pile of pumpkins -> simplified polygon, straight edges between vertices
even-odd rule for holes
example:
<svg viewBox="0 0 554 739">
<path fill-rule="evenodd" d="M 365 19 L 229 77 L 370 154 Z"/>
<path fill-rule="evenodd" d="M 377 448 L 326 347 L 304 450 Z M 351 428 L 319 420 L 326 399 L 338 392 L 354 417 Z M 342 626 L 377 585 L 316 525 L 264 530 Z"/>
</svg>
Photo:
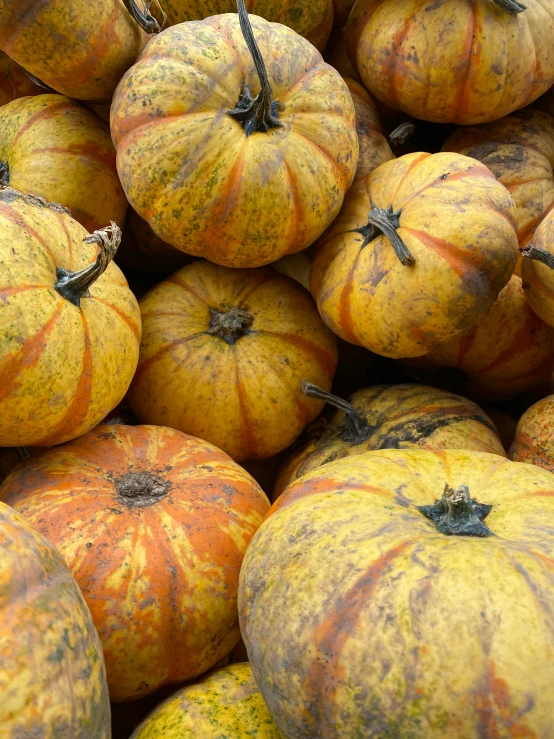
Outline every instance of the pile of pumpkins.
<svg viewBox="0 0 554 739">
<path fill-rule="evenodd" d="M 554 14 L 554 0 L 198 0 L 0 0 L 0 736 L 4 739 L 238 739 L 533 738 L 553 736 L 554 626 Z"/>
</svg>

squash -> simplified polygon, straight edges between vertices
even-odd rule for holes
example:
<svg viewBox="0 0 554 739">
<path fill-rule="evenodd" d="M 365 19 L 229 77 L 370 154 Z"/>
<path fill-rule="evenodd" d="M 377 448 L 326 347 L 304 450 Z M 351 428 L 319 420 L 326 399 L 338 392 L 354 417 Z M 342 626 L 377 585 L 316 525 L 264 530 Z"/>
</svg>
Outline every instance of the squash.
<svg viewBox="0 0 554 739">
<path fill-rule="evenodd" d="M 205 442 L 170 429 L 148 426 L 101 425 L 80 439 L 24 462 L 4 481 L 0 496 L 20 513 L 57 548 L 66 561 L 84 595 L 103 646 L 110 697 L 115 702 L 133 700 L 149 694 L 164 685 L 189 680 L 205 672 L 227 655 L 239 640 L 237 601 L 238 574 L 246 547 L 269 508 L 267 498 L 251 477 L 219 450 Z"/>
<path fill-rule="evenodd" d="M 253 16 L 252 23 L 267 69 L 267 74 L 251 33 L 243 1 L 239 0 L 240 15 L 227 14 L 169 28 L 150 42 L 136 64 L 125 74 L 116 91 L 111 110 L 111 134 L 116 146 L 118 172 L 129 202 L 160 238 L 187 253 L 235 268 L 261 266 L 310 246 L 337 215 L 356 171 L 358 152 L 354 107 L 346 84 L 311 45 L 288 28 Z M 243 38 L 238 18 L 247 31 L 248 45 Z M 249 55 L 256 54 L 256 67 Z M 261 95 L 258 74 L 264 86 Z"/>
<path fill-rule="evenodd" d="M 462 450 L 423 451 L 389 450 L 369 452 L 324 465 L 296 481 L 276 502 L 246 552 L 239 584 L 240 624 L 255 680 L 279 729 L 289 739 L 351 739 L 355 737 L 409 737 L 413 739 L 476 739 L 480 737 L 549 737 L 552 725 L 551 685 L 554 678 L 554 595 L 551 584 L 554 576 L 554 476 L 545 470 L 511 462 L 501 456 Z"/>
<path fill-rule="evenodd" d="M 13 100 L 20 97 L 36 95 L 44 91 L 29 78 L 22 67 L 21 67 L 6 54 L 0 51 L 0 107 Z"/>
<path fill-rule="evenodd" d="M 353 185 L 347 195 L 340 215 L 321 239 L 311 273 L 311 289 L 324 322 L 341 338 L 392 358 L 423 356 L 439 344 L 464 335 L 487 313 L 514 270 L 517 255 L 516 212 L 510 195 L 489 170 L 475 160 L 458 154 L 444 153 L 433 154 L 415 153 L 385 163 Z"/>
<path fill-rule="evenodd" d="M 357 0 L 348 20 L 347 35 L 349 55 L 363 82 L 371 94 L 394 108 L 400 109 L 419 119 L 441 123 L 474 124 L 496 120 L 534 101 L 550 87 L 554 79 L 554 58 L 549 51 L 554 41 L 554 0 L 526 0 L 525 6 L 514 0 L 443 0 L 429 4 L 414 0 Z"/>
<path fill-rule="evenodd" d="M 238 738 L 251 736 L 257 739 L 283 739 L 272 718 L 255 683 L 250 666 L 246 663 L 237 663 L 214 672 L 195 684 L 182 688 L 156 708 L 132 734 L 131 739 L 194 739 L 198 737 L 205 739 L 219 739 L 225 736 Z"/>
<path fill-rule="evenodd" d="M 110 262 L 121 236 L 116 224 L 89 235 L 83 227 L 71 218 L 63 207 L 9 188 L 0 188 L 0 379 L 0 446 L 51 446 L 84 434 L 121 401 L 129 385 L 137 364 L 141 329 L 138 305 L 118 267 Z"/>
<path fill-rule="evenodd" d="M 310 284 L 310 275 L 313 262 L 313 258 L 308 249 L 295 254 L 284 256 L 270 266 L 282 274 L 293 278 L 307 290 L 309 290 Z"/>
<path fill-rule="evenodd" d="M 332 66 L 340 73 L 343 78 L 349 78 L 361 82 L 358 73 L 352 65 L 348 56 L 346 42 L 346 29 L 344 28 L 332 37 L 326 49 L 324 57 L 326 62 Z"/>
<path fill-rule="evenodd" d="M 533 464 L 554 473 L 554 436 L 552 428 L 554 417 L 554 395 L 549 395 L 529 407 L 519 420 L 514 439 L 509 451 L 509 457 L 515 461 Z"/>
<path fill-rule="evenodd" d="M 378 385 L 358 390 L 347 401 L 323 392 L 320 388 L 304 383 L 303 390 L 307 394 L 325 401 L 337 410 L 322 423 L 317 419 L 307 431 L 307 441 L 289 454 L 282 467 L 275 486 L 274 499 L 280 495 L 287 486 L 312 470 L 341 458 L 379 449 L 406 449 L 415 448 L 432 450 L 461 449 L 485 452 L 506 456 L 495 425 L 483 410 L 470 400 L 441 389 L 412 384 Z"/>
<path fill-rule="evenodd" d="M 533 311 L 545 322 L 550 326 L 554 326 L 554 210 L 552 210 L 544 218 L 534 234 L 532 242 L 528 244 L 522 250 L 523 257 L 521 267 L 521 272 L 525 296 Z"/>
<path fill-rule="evenodd" d="M 59 202 L 70 210 L 73 217 L 89 231 L 95 231 L 113 220 L 122 227 L 128 204 L 118 179 L 114 150 L 107 127 L 90 111 L 78 103 L 60 95 L 44 94 L 39 96 L 20 98 L 0 108 L 0 181 L 22 192 L 41 196 L 48 200 Z"/>
<path fill-rule="evenodd" d="M 81 100 L 108 102 L 122 75 L 134 62 L 144 46 L 147 36 L 142 27 L 150 34 L 161 28 L 153 17 L 142 12 L 143 2 L 139 0 L 140 6 L 133 0 L 72 0 L 70 14 L 66 0 L 29 0 L 23 4 L 20 0 L 0 0 L 0 49 L 44 83 L 63 95 Z"/>
<path fill-rule="evenodd" d="M 140 303 L 143 327 L 139 364 L 128 395 L 131 410 L 140 422 L 165 425 L 210 441 L 238 461 L 254 458 L 271 457 L 290 445 L 323 408 L 323 402 L 303 396 L 300 385 L 303 377 L 329 391 L 337 363 L 336 338 L 323 324 L 309 294 L 294 280 L 268 267 L 255 270 L 232 270 L 201 260 L 183 268 L 148 292 Z"/>
<path fill-rule="evenodd" d="M 54 547 L 35 531 L 23 517 L 4 504 L 0 503 L 0 696 L 0 736 L 6 739 L 30 738 L 53 739 L 68 737 L 75 739 L 107 739 L 111 737 L 110 708 L 101 646 L 85 602 L 65 563 Z"/>
<path fill-rule="evenodd" d="M 349 18 L 348 17 L 355 2 L 355 0 L 333 0 L 334 18 L 334 25 L 341 30 Z"/>
<path fill-rule="evenodd" d="M 480 400 L 495 400 L 511 398 L 548 380 L 554 370 L 554 329 L 542 321 L 529 307 L 520 277 L 513 275 L 508 284 L 500 293 L 489 313 L 464 336 L 459 339 L 437 347 L 434 351 L 425 357 L 432 365 L 456 368 L 466 375 L 467 383 L 459 388 Z"/>
<path fill-rule="evenodd" d="M 482 406 L 486 414 L 493 422 L 498 432 L 504 449 L 508 451 L 515 437 L 516 429 L 518 421 L 512 415 L 493 405 L 486 404 Z"/>
</svg>

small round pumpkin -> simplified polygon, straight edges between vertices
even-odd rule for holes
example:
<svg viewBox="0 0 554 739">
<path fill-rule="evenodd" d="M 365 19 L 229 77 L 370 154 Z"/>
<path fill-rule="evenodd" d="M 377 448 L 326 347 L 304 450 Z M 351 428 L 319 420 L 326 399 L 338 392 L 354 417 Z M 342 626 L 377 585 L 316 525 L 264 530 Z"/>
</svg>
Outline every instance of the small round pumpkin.
<svg viewBox="0 0 554 739">
<path fill-rule="evenodd" d="M 36 95 L 44 91 L 29 78 L 22 67 L 0 50 L 0 107 L 13 100 L 20 97 Z"/>
<path fill-rule="evenodd" d="M 280 731 L 289 739 L 350 739 L 354 737 L 389 737 L 473 739 L 479 737 L 549 737 L 552 725 L 551 685 L 554 679 L 554 595 L 551 584 L 554 576 L 554 475 L 542 469 L 512 462 L 498 455 L 459 450 L 427 451 L 388 450 L 369 452 L 322 466 L 296 481 L 276 502 L 247 550 L 240 577 L 239 608 L 241 629 L 256 682 Z"/>
<path fill-rule="evenodd" d="M 312 470 L 341 458 L 374 450 L 419 448 L 428 450 L 461 449 L 492 453 L 506 456 L 495 425 L 483 410 L 472 401 L 442 389 L 414 384 L 378 385 L 358 390 L 346 401 L 323 392 L 318 388 L 305 384 L 303 390 L 309 395 L 324 400 L 337 410 L 323 422 L 317 419 L 307 431 L 307 441 L 289 455 L 282 466 L 275 486 L 274 499 L 289 485 Z"/>
<path fill-rule="evenodd" d="M 61 95 L 44 94 L 36 97 L 26 97 L 15 100 L 0 108 L 0 182 L 22 192 L 41 196 L 50 201 L 59 202 L 71 211 L 71 215 L 89 231 L 94 231 L 113 221 L 122 227 L 128 205 L 117 175 L 115 153 L 108 129 L 89 109 Z"/>
<path fill-rule="evenodd" d="M 0 503 L 0 735 L 9 739 L 32 737 L 48 739 L 67 737 L 78 739 L 111 739 L 109 698 L 101 646 L 85 601 L 61 556 L 22 516 L 4 504 Z"/>
<path fill-rule="evenodd" d="M 540 318 L 550 326 L 554 326 L 554 209 L 546 215 L 534 234 L 532 242 L 523 251 L 523 257 L 521 265 L 521 272 L 526 299 L 533 310 Z"/>
<path fill-rule="evenodd" d="M 63 207 L 9 188 L 0 188 L 0 378 L 0 446 L 51 446 L 84 434 L 103 419 L 122 399 L 128 388 L 137 364 L 141 330 L 138 304 L 118 267 L 110 262 L 120 238 L 120 232 L 116 224 L 90 235 Z"/>
<path fill-rule="evenodd" d="M 139 59 L 118 84 L 111 110 L 111 132 L 116 147 L 118 173 L 130 204 L 164 241 L 190 254 L 235 268 L 263 266 L 311 245 L 338 214 L 345 194 L 354 179 L 358 158 L 355 112 L 348 88 L 338 73 L 324 62 L 315 48 L 287 27 L 252 17 L 255 40 L 249 36 L 248 47 L 243 37 L 237 14 L 227 14 L 168 28 L 151 41 Z M 258 53 L 255 67 L 249 48 L 256 54 L 258 41 L 268 74 Z M 246 15 L 241 14 L 243 24 L 249 23 Z"/>
<path fill-rule="evenodd" d="M 181 689 L 156 708 L 132 734 L 131 739 L 220 739 L 224 737 L 253 737 L 257 739 L 284 739 L 274 722 L 257 687 L 249 663 L 237 663 L 216 671 L 195 684 Z"/>
<path fill-rule="evenodd" d="M 340 337 L 382 355 L 395 358 L 422 356 L 440 344 L 463 335 L 487 313 L 514 270 L 517 255 L 516 212 L 511 196 L 488 169 L 474 159 L 453 153 L 414 153 L 385 163 L 353 185 L 347 195 L 340 215 L 321 239 L 311 274 L 311 288 L 323 320 Z"/>
<path fill-rule="evenodd" d="M 554 395 L 549 395 L 531 406 L 521 417 L 518 422 L 514 440 L 510 448 L 510 458 L 515 461 L 533 464 L 548 470 L 554 473 Z"/>
<path fill-rule="evenodd" d="M 139 364 L 128 395 L 131 409 L 140 422 L 170 426 L 210 441 L 238 461 L 252 458 L 271 457 L 292 443 L 321 410 L 323 402 L 303 396 L 300 382 L 305 378 L 329 391 L 337 363 L 336 339 L 324 325 L 308 292 L 294 280 L 268 267 L 255 270 L 234 270 L 203 261 L 196 261 L 180 270 L 148 292 L 140 302 L 143 325 Z"/>
<path fill-rule="evenodd" d="M 111 701 L 132 700 L 151 693 L 163 685 L 189 680 L 208 670 L 229 653 L 240 639 L 237 610 L 238 576 L 245 549 L 269 508 L 267 498 L 252 478 L 222 452 L 206 442 L 167 428 L 111 425 L 96 428 L 84 437 L 24 462 L 4 481 L 0 494 L 58 549 L 65 559 L 88 604 L 103 647 Z"/>
<path fill-rule="evenodd" d="M 348 20 L 347 32 L 350 57 L 369 92 L 382 101 L 417 118 L 442 123 L 475 124 L 495 120 L 531 103 L 550 87 L 554 78 L 554 56 L 549 53 L 554 40 L 554 0 L 526 0 L 525 5 L 513 0 L 443 0 L 433 3 L 423 3 L 418 0 L 357 0 Z"/>
</svg>

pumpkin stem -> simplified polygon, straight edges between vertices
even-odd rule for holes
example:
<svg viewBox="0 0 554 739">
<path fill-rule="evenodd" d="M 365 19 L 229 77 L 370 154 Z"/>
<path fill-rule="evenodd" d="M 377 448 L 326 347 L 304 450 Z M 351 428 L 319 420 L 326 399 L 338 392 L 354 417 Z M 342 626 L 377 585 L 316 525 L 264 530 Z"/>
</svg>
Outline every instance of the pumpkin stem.
<svg viewBox="0 0 554 739">
<path fill-rule="evenodd" d="M 528 7 L 520 3 L 515 0 L 494 0 L 497 6 L 506 11 L 512 14 L 520 13 L 526 10 Z"/>
<path fill-rule="evenodd" d="M 206 333 L 217 336 L 230 345 L 235 344 L 237 340 L 247 333 L 253 321 L 252 315 L 246 311 L 236 307 L 223 306 L 223 309 L 215 308 L 209 308 L 211 319 Z"/>
<path fill-rule="evenodd" d="M 309 396 L 323 401 L 345 413 L 345 420 L 342 431 L 339 435 L 342 440 L 353 445 L 361 444 L 369 438 L 372 432 L 372 428 L 365 418 L 348 402 L 328 392 L 309 382 L 304 379 L 301 385 L 303 393 Z"/>
<path fill-rule="evenodd" d="M 520 251 L 523 256 L 542 263 L 549 267 L 550 269 L 554 269 L 554 255 L 547 251 L 535 246 L 532 244 L 528 244 L 527 246 L 520 248 Z"/>
<path fill-rule="evenodd" d="M 247 136 L 255 132 L 266 132 L 271 128 L 283 126 L 278 117 L 278 110 L 282 109 L 278 101 L 273 100 L 273 92 L 268 77 L 264 61 L 256 42 L 245 5 L 244 0 L 237 0 L 237 8 L 241 30 L 247 46 L 251 54 L 259 78 L 261 89 L 257 97 L 253 98 L 248 85 L 244 82 L 240 98 L 236 107 L 232 110 L 227 111 L 228 115 L 238 121 L 243 127 Z"/>
<path fill-rule="evenodd" d="M 384 234 L 389 240 L 398 258 L 403 265 L 408 266 L 414 264 L 415 260 L 396 231 L 400 226 L 400 219 L 401 210 L 393 212 L 391 205 L 387 209 L 377 208 L 374 203 L 370 200 L 372 209 L 368 214 L 368 224 L 352 231 L 361 234 L 364 238 L 362 248 L 379 236 L 380 234 Z"/>
<path fill-rule="evenodd" d="M 401 145 L 402 145 L 412 137 L 417 127 L 412 123 L 408 122 L 404 122 L 397 127 L 393 131 L 389 136 L 389 141 L 392 148 L 395 149 Z"/>
<path fill-rule="evenodd" d="M 17 454 L 20 460 L 21 461 L 25 461 L 25 460 L 30 458 L 30 453 L 28 449 L 29 448 L 22 446 L 24 447 L 17 447 Z"/>
<path fill-rule="evenodd" d="M 78 272 L 68 271 L 58 267 L 56 273 L 58 279 L 54 287 L 60 295 L 79 308 L 82 297 L 91 297 L 88 288 L 104 273 L 114 256 L 121 240 L 121 231 L 116 223 L 112 221 L 110 226 L 95 231 L 84 238 L 83 242 L 88 244 L 99 243 L 99 251 L 95 262 Z"/>
<path fill-rule="evenodd" d="M 157 20 L 150 12 L 150 7 L 153 0 L 145 0 L 144 5 L 144 12 L 139 8 L 135 0 L 124 0 L 125 5 L 131 16 L 136 21 L 140 28 L 148 34 L 153 34 L 158 33 L 164 28 L 167 18 L 167 16 L 158 2 L 155 3 L 162 14 L 162 21 L 161 25 Z"/>
<path fill-rule="evenodd" d="M 25 74 L 32 83 L 50 93 L 57 93 L 54 89 L 43 82 L 28 71 L 24 69 L 23 70 Z"/>
<path fill-rule="evenodd" d="M 9 185 L 10 179 L 10 173 L 9 166 L 7 162 L 0 161 L 0 184 L 5 185 Z"/>
<path fill-rule="evenodd" d="M 433 505 L 425 506 L 418 506 L 419 511 L 435 524 L 439 532 L 447 535 L 470 536 L 483 538 L 493 536 L 493 533 L 483 522 L 493 506 L 478 503 L 471 498 L 468 487 L 464 485 L 452 489 L 446 482 L 442 498 Z"/>
<path fill-rule="evenodd" d="M 167 495 L 171 487 L 170 480 L 165 479 L 148 471 L 140 472 L 128 472 L 121 477 L 113 480 L 114 485 L 120 501 L 130 508 L 136 507 L 142 508 L 154 505 Z"/>
</svg>

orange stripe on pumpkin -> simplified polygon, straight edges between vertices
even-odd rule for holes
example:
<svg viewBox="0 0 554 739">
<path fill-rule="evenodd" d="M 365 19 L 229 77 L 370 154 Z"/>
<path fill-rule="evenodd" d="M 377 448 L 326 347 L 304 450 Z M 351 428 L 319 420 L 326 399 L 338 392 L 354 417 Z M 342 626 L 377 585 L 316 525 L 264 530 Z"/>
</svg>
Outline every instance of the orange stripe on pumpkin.
<svg viewBox="0 0 554 739">
<path fill-rule="evenodd" d="M 124 311 L 118 307 L 98 297 L 99 296 L 92 295 L 92 299 L 97 302 L 101 303 L 109 308 L 119 316 L 129 328 L 140 343 L 141 337 L 141 331 L 140 327 L 136 325 Z"/>
<path fill-rule="evenodd" d="M 88 142 L 83 144 L 70 144 L 64 147 L 52 147 L 38 148 L 33 150 L 33 154 L 46 153 L 61 154 L 64 156 L 68 156 L 84 157 L 111 170 L 115 171 L 116 167 L 116 161 L 115 150 L 112 152 L 92 142 Z"/>
<path fill-rule="evenodd" d="M 14 150 L 21 136 L 40 120 L 46 120 L 53 117 L 59 113 L 60 111 L 78 107 L 78 104 L 73 101 L 63 101 L 50 104 L 46 107 L 42 108 L 31 115 L 18 131 L 11 144 L 11 149 Z"/>
<path fill-rule="evenodd" d="M 256 332 L 266 336 L 270 336 L 284 341 L 290 344 L 304 352 L 317 361 L 320 366 L 327 371 L 331 380 L 336 367 L 336 361 L 333 355 L 308 339 L 292 334 L 262 330 L 263 331 Z"/>
</svg>

